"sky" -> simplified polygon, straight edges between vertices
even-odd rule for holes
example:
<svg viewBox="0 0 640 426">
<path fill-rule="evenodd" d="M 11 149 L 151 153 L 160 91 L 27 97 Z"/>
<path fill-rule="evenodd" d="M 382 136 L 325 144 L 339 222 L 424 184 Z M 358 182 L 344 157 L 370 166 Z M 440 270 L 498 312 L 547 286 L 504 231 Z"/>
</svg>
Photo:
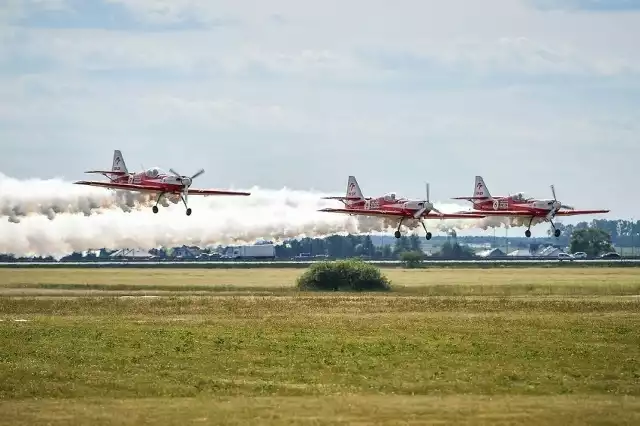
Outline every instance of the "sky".
<svg viewBox="0 0 640 426">
<path fill-rule="evenodd" d="M 171 0 L 5 0 L 0 8 L 0 134 L 3 139 L 0 172 L 15 178 L 45 178 L 85 179 L 84 170 L 110 167 L 114 148 L 122 150 L 129 169 L 157 166 L 187 174 L 205 168 L 193 187 L 251 187 L 313 189 L 343 195 L 348 175 L 356 176 L 366 196 L 393 191 L 408 197 L 424 197 L 424 182 L 430 182 L 432 200 L 447 202 L 450 197 L 471 195 L 474 175 L 482 175 L 493 196 L 522 191 L 533 197 L 551 198 L 550 184 L 554 184 L 560 200 L 577 208 L 611 208 L 606 218 L 632 218 L 640 207 L 635 168 L 640 157 L 640 1 L 606 0 L 446 0 L 253 1 Z"/>
</svg>

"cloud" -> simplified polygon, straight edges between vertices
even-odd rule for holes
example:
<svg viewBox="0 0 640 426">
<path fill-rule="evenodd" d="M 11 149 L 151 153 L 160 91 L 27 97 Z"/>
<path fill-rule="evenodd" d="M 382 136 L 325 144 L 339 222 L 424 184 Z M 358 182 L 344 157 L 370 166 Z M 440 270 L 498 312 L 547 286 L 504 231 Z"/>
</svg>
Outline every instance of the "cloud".
<svg viewBox="0 0 640 426">
<path fill-rule="evenodd" d="M 539 9 L 548 11 L 553 10 L 576 11 L 601 12 L 619 12 L 636 11 L 640 10 L 640 0 L 529 0 L 529 2 Z"/>
<path fill-rule="evenodd" d="M 0 126 L 5 142 L 0 171 L 17 177 L 62 175 L 80 178 L 83 166 L 106 164 L 117 146 L 133 161 L 190 170 L 202 166 L 208 171 L 201 184 L 214 186 L 231 182 L 245 186 L 316 188 L 330 191 L 343 187 L 345 176 L 356 172 L 369 193 L 397 190 L 421 197 L 424 179 L 440 197 L 467 193 L 474 174 L 481 173 L 506 193 L 516 179 L 529 192 L 548 193 L 548 180 L 578 205 L 593 203 L 593 193 L 615 193 L 608 199 L 624 210 L 626 201 L 616 201 L 615 192 L 628 193 L 635 178 L 632 160 L 639 155 L 634 133 L 638 131 L 637 104 L 640 98 L 637 14 L 565 13 L 534 9 L 531 3 L 506 0 L 471 2 L 467 0 L 433 1 L 404 0 L 394 3 L 364 0 L 316 2 L 277 0 L 269 2 L 213 2 L 202 0 L 65 1 L 54 3 L 12 1 L 2 17 L 0 36 Z"/>
</svg>

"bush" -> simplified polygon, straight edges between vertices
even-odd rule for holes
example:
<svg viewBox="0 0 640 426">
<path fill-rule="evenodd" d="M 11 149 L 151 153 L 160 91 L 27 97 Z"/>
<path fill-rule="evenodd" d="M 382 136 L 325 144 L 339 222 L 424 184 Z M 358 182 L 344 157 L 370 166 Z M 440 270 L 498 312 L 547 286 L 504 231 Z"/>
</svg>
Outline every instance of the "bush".
<svg viewBox="0 0 640 426">
<path fill-rule="evenodd" d="M 391 282 L 383 275 L 378 267 L 366 263 L 360 260 L 340 260 L 334 261 L 320 262 L 309 267 L 297 280 L 297 285 L 298 289 L 306 291 L 387 291 L 391 290 Z"/>
<path fill-rule="evenodd" d="M 423 258 L 423 253 L 419 251 L 405 251 L 400 254 L 400 259 L 404 264 L 405 268 L 415 268 L 419 267 L 422 262 Z"/>
</svg>

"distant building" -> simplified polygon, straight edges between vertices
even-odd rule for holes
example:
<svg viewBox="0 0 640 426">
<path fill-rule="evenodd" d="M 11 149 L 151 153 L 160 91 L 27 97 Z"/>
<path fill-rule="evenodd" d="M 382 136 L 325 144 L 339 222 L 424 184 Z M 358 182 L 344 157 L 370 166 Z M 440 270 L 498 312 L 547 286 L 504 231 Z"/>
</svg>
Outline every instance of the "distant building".
<svg viewBox="0 0 640 426">
<path fill-rule="evenodd" d="M 488 258 L 495 257 L 501 257 L 505 256 L 505 254 L 501 249 L 497 248 L 487 250 L 476 253 L 478 257 Z"/>
<path fill-rule="evenodd" d="M 117 258 L 134 258 L 138 259 L 147 258 L 153 258 L 154 256 L 146 250 L 138 249 L 121 249 L 111 253 L 110 258 L 114 259 Z"/>
<path fill-rule="evenodd" d="M 519 250 L 515 250 L 508 253 L 507 256 L 514 257 L 529 257 L 533 256 L 529 249 L 517 249 Z"/>
<path fill-rule="evenodd" d="M 545 246 L 547 247 L 542 247 L 534 254 L 535 256 L 544 257 L 557 257 L 559 253 L 563 253 L 563 250 L 559 248 L 551 246 Z"/>
<path fill-rule="evenodd" d="M 196 246 L 188 246 L 184 245 L 182 246 L 173 248 L 171 252 L 171 257 L 178 258 L 198 258 L 201 253 L 201 249 Z"/>
</svg>

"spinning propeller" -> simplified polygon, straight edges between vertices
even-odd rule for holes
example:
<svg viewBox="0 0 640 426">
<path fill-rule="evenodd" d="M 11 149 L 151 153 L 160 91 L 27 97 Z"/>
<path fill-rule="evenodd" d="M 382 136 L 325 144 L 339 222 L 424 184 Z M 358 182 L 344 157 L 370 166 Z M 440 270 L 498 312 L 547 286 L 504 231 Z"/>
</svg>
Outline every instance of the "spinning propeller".
<svg viewBox="0 0 640 426">
<path fill-rule="evenodd" d="M 204 173 L 205 171 L 204 169 L 200 169 L 200 170 L 190 177 L 189 176 L 181 175 L 174 170 L 173 169 L 169 169 L 170 172 L 176 176 L 178 182 L 182 183 L 183 187 L 183 197 L 186 206 L 188 194 L 188 189 L 191 185 L 194 179 Z"/>
<path fill-rule="evenodd" d="M 568 209 L 573 211 L 574 207 L 565 205 L 560 202 L 557 200 L 554 185 L 550 186 L 552 192 L 553 198 L 553 200 L 548 202 L 548 203 L 551 208 L 547 216 L 550 218 L 554 217 L 558 210 L 562 208 Z"/>
<path fill-rule="evenodd" d="M 414 218 L 417 218 L 416 219 L 420 218 L 425 211 L 429 210 L 434 212 L 440 215 L 441 216 L 444 214 L 434 207 L 434 206 L 430 201 L 430 188 L 429 183 L 425 183 L 426 187 L 426 200 L 422 202 L 423 206 L 422 208 L 414 213 Z"/>
</svg>

